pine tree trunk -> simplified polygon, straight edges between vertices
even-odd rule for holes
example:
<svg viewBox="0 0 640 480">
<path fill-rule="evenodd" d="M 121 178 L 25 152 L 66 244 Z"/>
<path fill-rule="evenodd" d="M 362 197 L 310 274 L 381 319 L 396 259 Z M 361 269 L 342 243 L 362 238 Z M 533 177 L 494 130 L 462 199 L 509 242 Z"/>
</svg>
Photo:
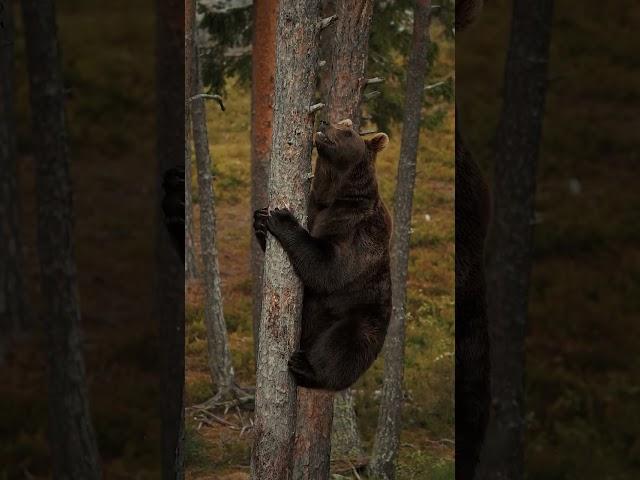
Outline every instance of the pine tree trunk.
<svg viewBox="0 0 640 480">
<path fill-rule="evenodd" d="M 205 100 L 201 97 L 190 101 L 193 138 L 198 177 L 200 214 L 200 232 L 204 287 L 205 287 L 205 323 L 207 334 L 208 356 L 208 365 L 211 377 L 219 393 L 229 392 L 235 386 L 235 380 L 223 309 L 215 230 L 216 217 L 213 190 L 213 180 L 207 129 Z M 196 45 L 190 67 L 191 92 L 189 96 L 192 97 L 203 92 L 202 82 L 199 67 L 198 50 Z"/>
<path fill-rule="evenodd" d="M 163 174 L 184 160 L 185 136 L 184 124 L 185 112 L 185 72 L 182 60 L 185 55 L 185 29 L 183 13 L 187 3 L 180 0 L 156 0 L 156 145 L 157 167 L 155 236 L 154 313 L 159 325 L 161 381 L 162 459 L 162 479 L 167 480 L 184 479 L 184 400 L 184 359 L 185 355 L 184 328 L 184 266 L 167 231 L 161 206 L 162 190 L 160 186 Z"/>
<path fill-rule="evenodd" d="M 190 135 L 187 136 L 187 131 L 185 131 L 185 278 L 190 280 L 197 279 L 198 273 L 194 241 L 193 210 L 192 194 L 191 190 L 192 186 L 191 160 Z M 191 121 L 191 117 L 190 112 L 185 111 L 185 124 L 189 125 Z"/>
<path fill-rule="evenodd" d="M 43 304 L 43 316 L 46 333 L 49 369 L 49 425 L 50 445 L 53 462 L 53 479 L 101 479 L 101 474 L 97 446 L 90 412 L 83 356 L 72 225 L 72 191 L 64 105 L 64 89 L 53 2 L 46 0 L 22 0 L 23 20 L 25 28 L 34 152 L 36 161 L 38 246 Z"/>
<path fill-rule="evenodd" d="M 396 462 L 398 454 L 400 439 L 403 387 L 407 278 L 410 247 L 410 235 L 412 208 L 421 117 L 422 101 L 427 70 L 427 57 L 431 0 L 416 0 L 414 12 L 414 21 L 412 45 L 408 63 L 401 149 L 398 169 L 394 208 L 391 262 L 392 286 L 392 314 L 384 350 L 384 369 L 383 386 L 377 428 L 369 471 L 374 478 L 392 480 L 396 478 Z"/>
<path fill-rule="evenodd" d="M 4 247 L 0 248 L 0 328 L 3 333 L 0 339 L 0 365 L 3 358 L 6 344 L 11 338 L 25 327 L 26 315 L 26 296 L 24 288 L 22 243 L 19 225 L 19 198 L 17 188 L 17 171 L 15 141 L 13 101 L 14 89 L 14 45 L 15 37 L 12 1 L 0 0 L 0 21 L 4 25 L 0 32 L 0 71 L 3 72 L 0 78 L 0 244 Z"/>
<path fill-rule="evenodd" d="M 191 150 L 191 108 L 189 99 L 189 92 L 191 91 L 192 73 L 192 69 L 187 67 L 192 65 L 194 57 L 195 41 L 195 0 L 186 0 L 184 4 L 185 6 L 185 56 L 185 83 L 184 87 L 185 97 L 185 115 L 184 119 L 185 137 L 185 257 L 185 278 L 190 280 L 196 278 L 198 274 L 194 242 L 193 211 L 192 193 Z"/>
<path fill-rule="evenodd" d="M 278 8 L 278 0 L 264 0 L 253 4 L 252 88 L 252 103 L 251 132 L 252 138 L 251 165 L 251 212 L 268 205 L 268 187 L 269 161 L 271 150 L 274 86 L 275 74 L 276 23 Z M 250 234 L 251 240 L 252 302 L 254 348 L 254 358 L 257 366 L 257 359 L 259 336 L 259 327 L 261 311 L 264 255 L 256 240 L 252 230 Z"/>
<path fill-rule="evenodd" d="M 287 479 L 292 475 L 290 469 L 296 423 L 296 389 L 294 381 L 288 370 L 287 363 L 299 342 L 303 292 L 302 285 L 279 243 L 269 234 L 267 241 L 263 279 L 263 298 L 259 332 L 259 347 L 256 384 L 255 439 L 252 458 L 251 475 L 254 480 Z M 308 109 L 313 103 L 318 58 L 319 16 L 319 0 L 281 0 L 277 22 L 276 65 L 272 146 L 269 181 L 269 208 L 287 206 L 304 226 L 307 221 L 307 206 L 310 182 L 313 118 Z"/>
<path fill-rule="evenodd" d="M 532 248 L 532 241 L 537 162 L 541 138 L 547 80 L 550 35 L 553 11 L 553 0 L 543 0 L 534 4 L 523 0 L 513 0 L 511 33 L 504 75 L 504 100 L 497 137 L 498 141 L 494 171 L 493 214 L 487 245 L 487 271 L 488 315 L 490 319 L 493 415 L 488 432 L 479 477 L 498 480 L 521 480 L 524 475 L 524 354 Z"/>
</svg>

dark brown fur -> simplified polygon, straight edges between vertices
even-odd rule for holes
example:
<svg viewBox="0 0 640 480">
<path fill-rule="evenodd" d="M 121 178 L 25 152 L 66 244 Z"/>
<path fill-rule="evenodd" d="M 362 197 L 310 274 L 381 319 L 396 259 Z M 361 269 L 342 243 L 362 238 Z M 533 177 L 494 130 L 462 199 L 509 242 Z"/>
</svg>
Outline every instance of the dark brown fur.
<svg viewBox="0 0 640 480">
<path fill-rule="evenodd" d="M 473 480 L 480 456 L 489 419 L 491 395 L 490 390 L 490 356 L 489 327 L 487 315 L 485 270 L 484 265 L 484 249 L 491 208 L 489 190 L 480 168 L 464 144 L 456 113 L 455 154 L 456 176 L 455 228 L 456 252 L 456 349 L 455 353 L 456 365 L 455 378 L 456 400 L 456 480 Z M 456 28 L 462 30 L 471 24 L 479 14 L 484 2 L 480 0 L 456 0 Z"/>
<path fill-rule="evenodd" d="M 375 171 L 375 156 L 388 142 L 387 135 L 380 134 L 365 142 L 351 127 L 350 122 L 341 122 L 335 126 L 324 125 L 316 138 L 316 146 L 319 154 L 310 197 L 308 230 L 304 229 L 287 209 L 257 210 L 254 216 L 254 228 L 259 241 L 264 248 L 267 230 L 275 236 L 288 254 L 295 269 L 305 286 L 300 349 L 291 356 L 289 367 L 299 386 L 337 391 L 349 388 L 370 366 L 382 349 L 391 313 L 391 286 L 389 261 L 390 217 L 379 195 Z"/>
</svg>

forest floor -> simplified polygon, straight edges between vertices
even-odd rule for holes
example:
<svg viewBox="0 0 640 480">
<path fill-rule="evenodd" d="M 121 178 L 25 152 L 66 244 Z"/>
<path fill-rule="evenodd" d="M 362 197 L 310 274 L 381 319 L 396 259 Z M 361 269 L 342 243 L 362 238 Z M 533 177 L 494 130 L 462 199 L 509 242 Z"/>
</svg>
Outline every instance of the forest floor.
<svg viewBox="0 0 640 480">
<path fill-rule="evenodd" d="M 403 410 L 403 426 L 398 471 L 400 479 L 453 479 L 454 437 L 453 385 L 454 375 L 454 161 L 453 157 L 454 125 L 453 103 L 433 108 L 444 108 L 446 113 L 432 131 L 423 127 L 420 144 L 414 204 L 409 272 L 405 381 L 408 397 Z M 225 316 L 237 378 L 241 385 L 253 385 L 255 380 L 251 318 L 251 282 L 249 252 L 251 235 L 250 184 L 250 93 L 242 87 L 232 84 L 228 89 L 225 113 L 214 104 L 208 108 L 208 127 L 215 181 L 218 246 Z M 242 433 L 223 426 L 198 425 L 192 418 L 187 418 L 187 446 L 186 459 L 189 479 L 248 479 L 252 433 Z M 186 402 L 188 406 L 207 400 L 214 392 L 206 364 L 206 337 L 203 319 L 201 286 L 196 281 L 188 286 L 187 315 Z M 379 358 L 374 365 L 354 386 L 359 427 L 366 451 L 370 452 L 378 414 L 378 396 L 381 386 L 382 362 Z M 390 133 L 390 145 L 378 158 L 377 167 L 381 193 L 387 205 L 391 210 L 400 145 L 400 131 L 395 127 Z M 227 421 L 240 423 L 235 413 L 228 412 Z M 198 224 L 198 209 L 194 208 L 196 228 Z M 198 193 L 194 188 L 194 204 Z M 197 249 L 200 243 L 196 232 Z"/>
</svg>

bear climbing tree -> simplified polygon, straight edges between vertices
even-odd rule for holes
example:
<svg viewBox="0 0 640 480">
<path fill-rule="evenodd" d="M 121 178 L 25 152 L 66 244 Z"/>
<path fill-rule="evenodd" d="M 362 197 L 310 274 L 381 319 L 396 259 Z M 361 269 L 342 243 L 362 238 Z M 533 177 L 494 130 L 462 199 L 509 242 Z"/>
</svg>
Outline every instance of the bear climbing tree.
<svg viewBox="0 0 640 480">
<path fill-rule="evenodd" d="M 286 364 L 298 345 L 302 304 L 302 287 L 285 252 L 275 239 L 271 236 L 266 239 L 262 308 L 260 321 L 256 387 L 254 446 L 252 453 L 251 476 L 255 480 L 288 479 L 295 427 L 296 401 L 296 386 Z M 319 0 L 281 0 L 279 7 L 277 30 L 276 65 L 272 145 L 269 180 L 269 208 L 286 207 L 292 211 L 298 221 L 304 226 L 307 220 L 307 201 L 310 183 L 312 136 L 314 119 L 312 107 L 318 58 L 318 36 L 322 27 Z"/>
</svg>

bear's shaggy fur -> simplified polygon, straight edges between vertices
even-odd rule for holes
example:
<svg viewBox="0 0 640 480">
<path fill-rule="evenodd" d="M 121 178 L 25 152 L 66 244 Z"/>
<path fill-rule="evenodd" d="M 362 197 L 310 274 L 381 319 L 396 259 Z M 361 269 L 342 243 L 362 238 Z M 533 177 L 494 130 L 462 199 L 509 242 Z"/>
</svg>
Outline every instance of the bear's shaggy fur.
<svg viewBox="0 0 640 480">
<path fill-rule="evenodd" d="M 303 227 L 287 209 L 257 210 L 254 215 L 255 234 L 264 250 L 267 230 L 274 235 L 287 253 L 304 286 L 304 296 L 300 348 L 290 357 L 289 366 L 298 386 L 336 391 L 348 388 L 370 367 L 383 346 L 391 313 L 391 287 L 389 257 L 391 222 L 389 214 L 379 195 L 375 169 L 376 154 L 388 144 L 388 136 L 380 133 L 365 142 L 353 128 L 349 119 L 334 125 L 323 124 L 314 139 L 318 154 L 310 198 L 308 230 Z"/>
<path fill-rule="evenodd" d="M 455 223 L 456 259 L 455 271 L 456 275 L 455 354 L 456 363 L 455 378 L 456 400 L 456 479 L 472 479 L 479 457 L 489 417 L 490 405 L 490 379 L 489 328 L 487 314 L 484 260 L 484 245 L 490 213 L 489 191 L 479 168 L 462 142 L 460 131 L 456 124 L 456 144 L 455 149 L 456 183 Z"/>
<path fill-rule="evenodd" d="M 456 367 L 455 374 L 456 406 L 455 410 L 456 426 L 456 478 L 462 480 L 473 480 L 478 463 L 489 419 L 491 399 L 490 384 L 490 345 L 487 312 L 484 258 L 485 239 L 490 218 L 490 194 L 480 168 L 464 144 L 456 111 L 455 152 L 456 181 L 455 224 L 456 257 L 455 261 L 456 287 L 456 305 L 455 323 L 456 327 L 455 350 Z M 482 10 L 483 0 L 456 0 L 456 29 L 461 30 L 473 23 Z"/>
<path fill-rule="evenodd" d="M 185 204 L 184 200 L 185 190 L 185 174 L 184 167 L 178 166 L 165 172 L 162 185 L 164 192 L 164 196 L 162 202 L 162 208 L 165 220 L 165 224 L 176 250 L 184 263 L 185 256 Z"/>
</svg>

